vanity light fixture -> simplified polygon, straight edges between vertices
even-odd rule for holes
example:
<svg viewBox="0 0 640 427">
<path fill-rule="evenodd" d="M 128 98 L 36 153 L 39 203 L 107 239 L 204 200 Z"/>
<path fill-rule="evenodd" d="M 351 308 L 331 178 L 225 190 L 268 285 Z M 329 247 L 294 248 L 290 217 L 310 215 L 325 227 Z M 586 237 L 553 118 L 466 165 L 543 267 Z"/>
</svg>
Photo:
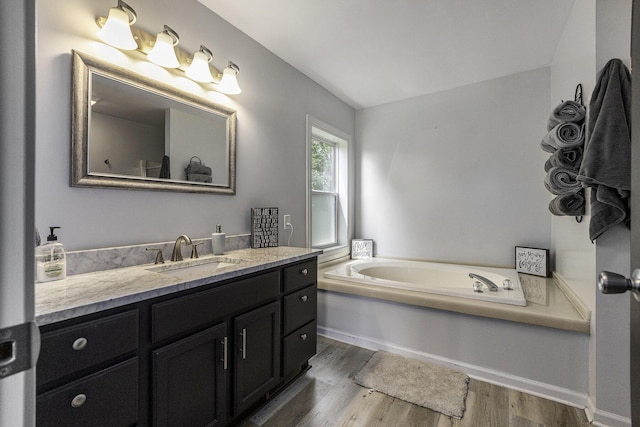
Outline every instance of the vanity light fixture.
<svg viewBox="0 0 640 427">
<path fill-rule="evenodd" d="M 236 95 L 242 92 L 237 80 L 239 68 L 236 64 L 230 61 L 222 72 L 211 64 L 213 57 L 213 52 L 203 45 L 193 55 L 178 46 L 179 36 L 169 25 L 164 25 L 163 30 L 155 35 L 133 25 L 137 19 L 137 14 L 131 7 L 122 0 L 118 0 L 117 6 L 110 9 L 107 17 L 99 17 L 95 19 L 99 28 L 98 36 L 106 43 L 119 49 L 126 50 L 136 50 L 146 55 L 149 61 L 164 68 L 178 69 L 193 81 L 200 83 L 207 89 L 212 87 L 219 92 L 228 95 Z"/>
<path fill-rule="evenodd" d="M 237 80 L 237 75 L 239 72 L 239 68 L 236 64 L 229 60 L 227 67 L 223 70 L 223 74 L 218 87 L 219 91 L 225 94 L 232 95 L 239 94 L 242 92 Z"/>
<path fill-rule="evenodd" d="M 191 79 L 197 82 L 206 83 L 214 82 L 209 65 L 213 58 L 213 53 L 208 48 L 203 45 L 201 45 L 199 50 L 194 53 L 192 61 L 188 68 L 185 70 L 185 74 Z"/>
<path fill-rule="evenodd" d="M 179 42 L 179 37 L 177 33 L 167 25 L 164 25 L 164 29 L 157 34 L 154 46 L 148 54 L 148 59 L 152 62 L 166 68 L 177 68 L 181 65 L 176 56 L 174 48 Z"/>
<path fill-rule="evenodd" d="M 98 32 L 98 36 L 106 43 L 117 48 L 125 50 L 133 50 L 139 47 L 132 34 L 131 27 L 135 22 L 137 18 L 136 11 L 123 1 L 118 0 L 117 6 L 110 8 L 108 16 L 105 22 L 104 18 L 98 18 L 96 21 L 101 28 Z"/>
</svg>

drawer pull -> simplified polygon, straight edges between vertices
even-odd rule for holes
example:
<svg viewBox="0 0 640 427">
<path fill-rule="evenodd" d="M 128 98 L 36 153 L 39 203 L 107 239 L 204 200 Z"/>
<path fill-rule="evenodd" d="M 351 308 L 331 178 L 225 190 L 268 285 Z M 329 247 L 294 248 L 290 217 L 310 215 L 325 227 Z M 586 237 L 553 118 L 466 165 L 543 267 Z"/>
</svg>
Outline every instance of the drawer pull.
<svg viewBox="0 0 640 427">
<path fill-rule="evenodd" d="M 223 369 L 226 370 L 228 369 L 228 360 L 227 356 L 228 342 L 228 338 L 225 336 L 223 340 Z"/>
<path fill-rule="evenodd" d="M 242 346 L 241 350 L 242 354 L 242 359 L 244 360 L 246 359 L 247 345 L 247 333 L 246 328 L 244 328 L 241 333 L 242 339 Z"/>
<path fill-rule="evenodd" d="M 309 336 L 305 333 L 304 333 L 300 335 L 300 337 L 304 342 L 308 337 Z"/>
<path fill-rule="evenodd" d="M 306 302 L 308 300 L 308 296 L 306 295 L 304 295 L 300 297 L 300 299 L 302 302 Z"/>
<path fill-rule="evenodd" d="M 71 402 L 71 406 L 74 408 L 78 408 L 82 406 L 86 401 L 87 398 L 85 394 L 79 394 L 73 398 Z"/>
<path fill-rule="evenodd" d="M 88 342 L 86 338 L 82 337 L 80 337 L 73 342 L 72 348 L 77 351 L 82 350 L 85 348 Z"/>
<path fill-rule="evenodd" d="M 308 269 L 305 268 L 301 270 L 300 273 L 305 276 L 308 274 Z"/>
</svg>

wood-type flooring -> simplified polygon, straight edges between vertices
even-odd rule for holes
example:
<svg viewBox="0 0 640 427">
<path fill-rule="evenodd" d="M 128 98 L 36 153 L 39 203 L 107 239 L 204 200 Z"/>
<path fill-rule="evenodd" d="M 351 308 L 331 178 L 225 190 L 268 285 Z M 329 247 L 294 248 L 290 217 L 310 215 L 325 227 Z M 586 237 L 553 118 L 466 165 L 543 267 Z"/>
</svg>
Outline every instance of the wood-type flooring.
<svg viewBox="0 0 640 427">
<path fill-rule="evenodd" d="M 514 390 L 472 379 L 469 384 L 469 390 L 466 400 L 466 410 L 462 419 L 456 419 L 356 385 L 352 379 L 372 355 L 373 351 L 318 336 L 318 353 L 310 361 L 312 368 L 299 377 L 282 392 L 238 425 L 245 427 L 319 427 L 323 426 L 384 427 L 498 427 L 589 426 L 584 409 L 576 408 Z"/>
</svg>

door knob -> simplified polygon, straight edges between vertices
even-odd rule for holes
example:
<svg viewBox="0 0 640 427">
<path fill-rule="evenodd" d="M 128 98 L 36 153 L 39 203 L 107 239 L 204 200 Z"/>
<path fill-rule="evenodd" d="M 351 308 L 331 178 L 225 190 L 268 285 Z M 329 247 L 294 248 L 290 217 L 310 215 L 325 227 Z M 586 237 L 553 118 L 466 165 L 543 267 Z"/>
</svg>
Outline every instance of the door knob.
<svg viewBox="0 0 640 427">
<path fill-rule="evenodd" d="M 640 269 L 635 269 L 630 279 L 624 276 L 616 273 L 605 271 L 600 272 L 597 283 L 599 291 L 604 294 L 616 294 L 623 293 L 630 290 L 636 292 L 640 292 Z"/>
</svg>

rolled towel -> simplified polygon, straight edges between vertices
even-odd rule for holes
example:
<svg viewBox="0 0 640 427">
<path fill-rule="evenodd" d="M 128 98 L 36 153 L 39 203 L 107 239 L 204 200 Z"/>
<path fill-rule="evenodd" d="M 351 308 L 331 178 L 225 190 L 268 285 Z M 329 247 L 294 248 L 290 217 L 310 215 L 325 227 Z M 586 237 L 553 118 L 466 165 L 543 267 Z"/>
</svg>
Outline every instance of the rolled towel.
<svg viewBox="0 0 640 427">
<path fill-rule="evenodd" d="M 564 122 L 557 125 L 547 133 L 541 142 L 541 147 L 544 151 L 552 153 L 559 149 L 582 146 L 584 142 L 584 124 L 578 124 L 570 122 Z"/>
<path fill-rule="evenodd" d="M 552 214 L 558 216 L 577 216 L 585 214 L 585 199 L 581 190 L 579 192 L 560 195 L 554 198 L 549 204 L 549 209 Z"/>
<path fill-rule="evenodd" d="M 569 169 L 577 172 L 580 168 L 583 152 L 583 147 L 574 147 L 572 148 L 567 148 L 556 150 L 545 163 L 545 171 L 548 171 L 552 167 L 557 167 Z"/>
<path fill-rule="evenodd" d="M 577 174 L 576 172 L 563 168 L 553 167 L 547 172 L 544 183 L 548 191 L 555 195 L 563 195 L 577 192 L 582 188 L 580 183 L 576 180 Z"/>
<path fill-rule="evenodd" d="M 578 123 L 585 119 L 586 113 L 585 107 L 574 101 L 565 101 L 558 105 L 552 112 L 548 121 L 548 125 L 547 129 L 550 130 L 562 122 L 569 122 Z"/>
<path fill-rule="evenodd" d="M 198 182 L 211 183 L 212 181 L 212 176 L 207 174 L 196 174 L 190 173 L 192 174 L 187 174 L 187 181 Z"/>
</svg>

